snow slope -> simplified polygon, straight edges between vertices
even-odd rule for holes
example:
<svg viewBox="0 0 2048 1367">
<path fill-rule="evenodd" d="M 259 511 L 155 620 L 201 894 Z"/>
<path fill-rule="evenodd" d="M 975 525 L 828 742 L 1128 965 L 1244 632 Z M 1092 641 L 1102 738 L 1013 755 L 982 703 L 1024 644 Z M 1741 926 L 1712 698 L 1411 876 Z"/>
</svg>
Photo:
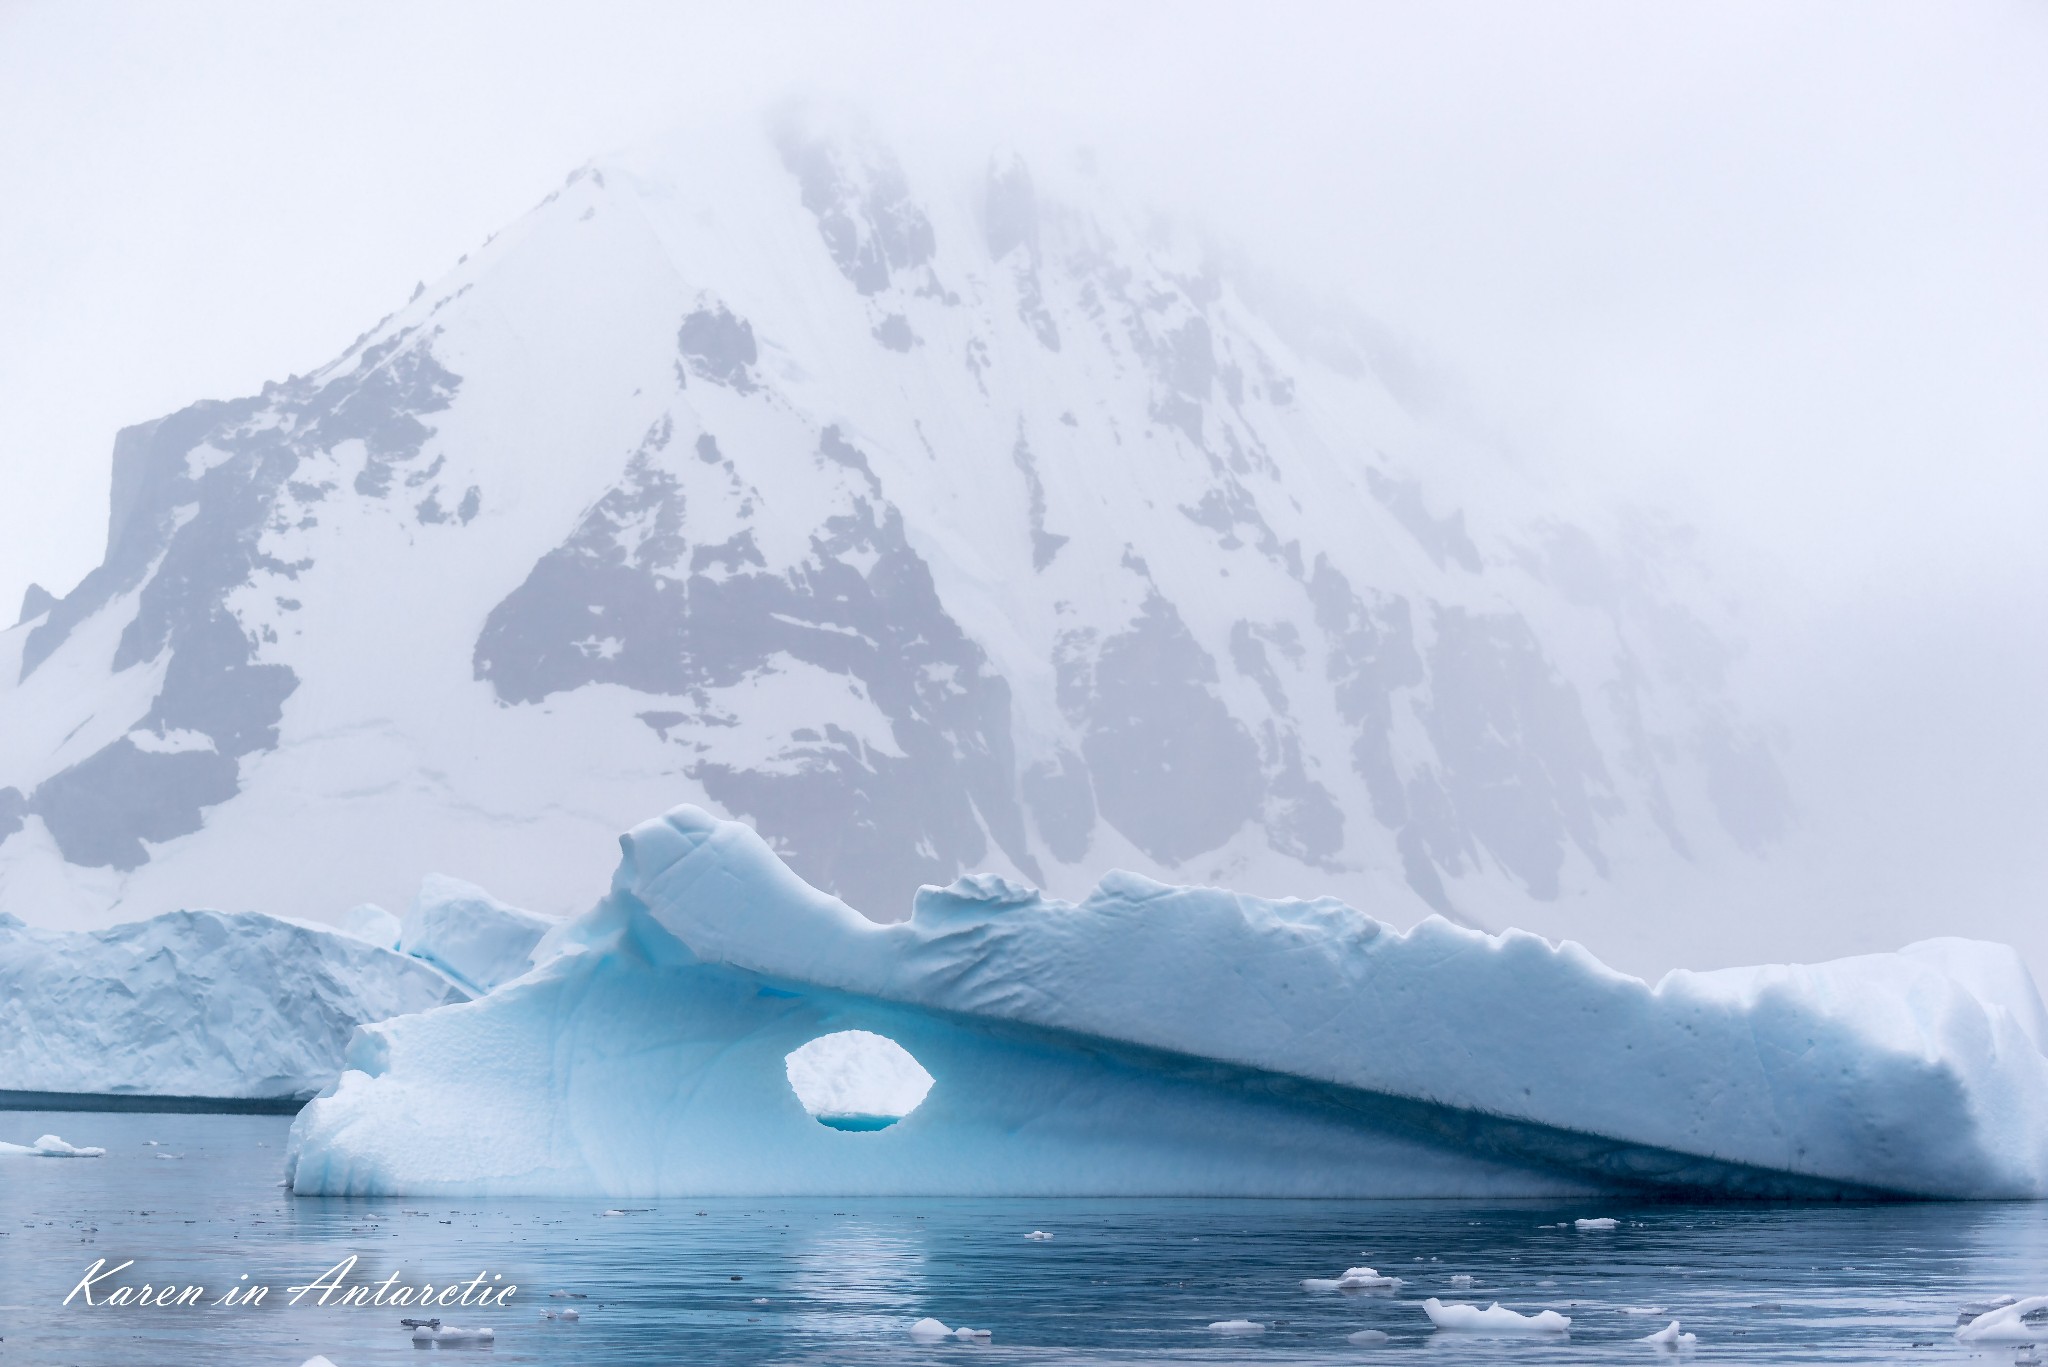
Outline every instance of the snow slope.
<svg viewBox="0 0 2048 1367">
<path fill-rule="evenodd" d="M 418 962 L 338 932 L 259 914 L 181 911 L 101 931 L 65 933 L 30 928 L 0 915 L 0 1090 L 242 1099 L 304 1097 L 332 1084 L 351 1033 L 361 1024 L 465 999 L 441 974 Z"/>
<path fill-rule="evenodd" d="M 334 1093 L 310 1104 L 295 1124 L 294 1188 L 307 1193 L 542 1192 L 639 1195 L 731 1193 L 1507 1195 L 1631 1185 L 1752 1195 L 2048 1196 L 2048 1063 L 2006 1000 L 1986 1000 L 1918 954 L 1871 956 L 1829 964 L 1669 976 L 1654 987 L 1606 968 L 1580 948 L 1513 931 L 1493 937 L 1432 917 L 1405 935 L 1337 901 L 1275 902 L 1114 874 L 1077 906 L 986 877 L 923 892 L 908 922 L 880 926 L 805 884 L 747 827 L 686 807 L 631 831 L 609 897 L 559 936 L 565 953 L 489 998 L 365 1029 Z M 782 1060 L 818 1035 L 862 1029 L 896 1040 L 935 1079 L 926 1100 L 888 1130 L 850 1135 L 817 1124 L 789 1086 Z"/>
<path fill-rule="evenodd" d="M 1495 924 L 1755 858 L 1786 830 L 1787 802 L 1767 745 L 1729 702 L 1724 615 L 1669 527 L 1649 518 L 1569 513 L 1501 453 L 1467 440 L 1373 329 L 1282 295 L 1131 210 L 1083 169 L 906 161 L 845 120 L 789 109 L 592 165 L 321 369 L 238 399 L 203 402 L 118 436 L 105 563 L 0 636 L 0 907 L 41 924 L 86 925 L 183 904 L 258 907 L 315 918 L 355 900 L 397 905 L 431 867 L 477 876 L 529 908 L 581 911 L 579 876 L 640 815 L 686 801 L 752 822 L 804 877 L 875 917 L 899 916 L 917 887 L 982 867 L 1078 896 L 1109 866 L 1173 881 L 1340 895 L 1406 925 L 1430 910 Z"/>
</svg>

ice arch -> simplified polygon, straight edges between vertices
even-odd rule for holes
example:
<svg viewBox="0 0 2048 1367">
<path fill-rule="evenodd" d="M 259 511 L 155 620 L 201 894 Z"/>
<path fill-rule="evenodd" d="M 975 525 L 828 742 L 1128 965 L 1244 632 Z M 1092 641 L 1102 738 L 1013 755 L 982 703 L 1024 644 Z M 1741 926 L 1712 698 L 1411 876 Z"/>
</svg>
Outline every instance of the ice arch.
<svg viewBox="0 0 2048 1367">
<path fill-rule="evenodd" d="M 799 880 L 750 829 L 685 806 L 629 832 L 609 897 L 549 939 L 554 958 L 483 999 L 363 1028 L 335 1089 L 299 1114 L 288 1171 L 296 1191 L 309 1194 L 1530 1196 L 1622 1188 L 1767 1196 L 2048 1196 L 2048 1063 L 2025 1026 L 2041 1013 L 2031 982 L 1993 945 L 1667 977 L 1654 986 L 1604 967 L 1582 948 L 1512 931 L 1489 936 L 1432 918 L 1403 934 L 1335 901 L 1277 902 L 1111 874 L 1084 903 L 1066 903 L 987 877 L 922 891 L 910 921 L 878 926 Z M 887 1035 L 942 1081 L 910 1115 L 855 1144 L 817 1122 L 787 1081 L 788 1056 L 821 1036 L 850 1030 Z"/>
</svg>

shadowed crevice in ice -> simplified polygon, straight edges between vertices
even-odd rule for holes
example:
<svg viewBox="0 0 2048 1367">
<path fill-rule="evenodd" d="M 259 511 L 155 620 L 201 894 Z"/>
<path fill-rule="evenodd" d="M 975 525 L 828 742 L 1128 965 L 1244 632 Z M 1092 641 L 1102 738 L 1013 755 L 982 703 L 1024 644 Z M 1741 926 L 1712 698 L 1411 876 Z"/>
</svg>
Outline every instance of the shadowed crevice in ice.
<svg viewBox="0 0 2048 1367">
<path fill-rule="evenodd" d="M 683 807 L 628 834 L 610 896 L 562 934 L 563 955 L 485 1000 L 369 1028 L 352 1045 L 349 1073 L 295 1125 L 292 1182 L 300 1194 L 995 1194 L 1507 1196 L 1613 1189 L 1765 1198 L 2048 1195 L 2048 1061 L 2033 1044 L 2048 1016 L 2010 949 L 1953 940 L 1824 965 L 1673 974 L 1655 988 L 1607 969 L 1576 946 L 1465 930 L 1435 917 L 1402 935 L 1335 901 L 1274 902 L 1112 873 L 1083 904 L 1064 903 L 988 875 L 923 892 L 911 921 L 882 927 L 800 882 L 748 828 Z M 863 1134 L 821 1128 L 786 1084 L 786 1056 L 824 1033 L 865 1030 L 900 1043 L 934 1080 L 927 1098 L 896 1125 Z M 1897 1030 L 1909 1001 L 1931 1033 Z"/>
</svg>

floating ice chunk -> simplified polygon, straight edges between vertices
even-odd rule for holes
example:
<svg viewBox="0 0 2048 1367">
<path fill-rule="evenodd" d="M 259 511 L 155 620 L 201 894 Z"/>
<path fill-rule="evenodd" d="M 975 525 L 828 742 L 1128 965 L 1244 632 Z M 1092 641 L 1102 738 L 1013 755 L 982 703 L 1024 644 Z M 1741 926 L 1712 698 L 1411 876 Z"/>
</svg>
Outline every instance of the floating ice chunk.
<svg viewBox="0 0 2048 1367">
<path fill-rule="evenodd" d="M 964 1326 L 955 1329 L 953 1335 L 957 1339 L 963 1341 L 978 1341 L 983 1342 L 992 1341 L 992 1331 L 985 1329 L 974 1329 Z"/>
<path fill-rule="evenodd" d="M 1624 1306 L 1619 1308 L 1624 1315 L 1639 1316 L 1655 1316 L 1665 1313 L 1665 1307 L 1645 1306 Z"/>
<path fill-rule="evenodd" d="M 1027 1240 L 1038 1241 L 1045 1241 L 1053 1239 L 1055 1237 L 1052 1233 L 1040 1230 L 1033 1230 L 1024 1236 Z"/>
<path fill-rule="evenodd" d="M 1959 1309 L 1957 1320 L 1958 1325 L 1966 1324 L 1989 1312 L 2014 1304 L 2017 1298 L 2009 1295 L 1967 1303 Z"/>
<path fill-rule="evenodd" d="M 1390 1336 L 1381 1330 L 1367 1329 L 1355 1332 L 1347 1336 L 1347 1342 L 1361 1346 L 1378 1346 L 1390 1342 Z"/>
<path fill-rule="evenodd" d="M 2048 1339 L 2048 1324 L 2028 1324 L 2025 1319 L 2027 1315 L 2048 1307 L 2048 1296 L 2035 1296 L 2021 1299 L 1985 1312 L 1954 1330 L 1958 1341 L 1973 1343 L 2031 1343 Z"/>
<path fill-rule="evenodd" d="M 1578 1219 L 1573 1222 L 1575 1228 L 1581 1231 L 1605 1231 L 1617 1228 L 1619 1221 L 1612 1217 L 1598 1217 L 1594 1218 Z"/>
<path fill-rule="evenodd" d="M 953 1331 L 936 1318 L 926 1317 L 914 1323 L 909 1329 L 909 1333 L 912 1338 L 925 1341 L 936 1341 L 953 1336 Z"/>
<path fill-rule="evenodd" d="M 54 1134 L 48 1134 L 38 1137 L 31 1145 L 17 1145 L 0 1141 L 0 1155 L 70 1158 L 97 1158 L 105 1155 L 106 1149 L 99 1147 L 81 1147 L 73 1146 Z"/>
<path fill-rule="evenodd" d="M 430 1345 L 437 1347 L 464 1346 L 480 1346 L 494 1343 L 494 1330 L 488 1327 L 470 1328 L 440 1325 L 437 1320 L 412 1327 L 412 1341 L 415 1346 Z"/>
<path fill-rule="evenodd" d="M 1433 1297 L 1423 1301 L 1423 1307 L 1436 1329 L 1498 1335 L 1560 1333 L 1569 1332 L 1571 1318 L 1546 1309 L 1534 1315 L 1523 1315 L 1495 1303 L 1483 1310 L 1474 1305 L 1459 1303 L 1446 1304 Z"/>
<path fill-rule="evenodd" d="M 1639 1341 L 1663 1347 L 1678 1349 L 1688 1349 L 1697 1345 L 1697 1338 L 1695 1334 L 1681 1331 L 1680 1321 L 1674 1319 L 1663 1329 L 1642 1337 Z"/>
<path fill-rule="evenodd" d="M 1469 1287 L 1473 1285 L 1475 1280 L 1473 1274 L 1452 1274 L 1449 1280 L 1453 1286 Z"/>
<path fill-rule="evenodd" d="M 1342 1291 L 1372 1289 L 1391 1289 L 1401 1284 L 1401 1278 L 1379 1274 L 1373 1267 L 1351 1267 L 1338 1278 L 1331 1279 L 1315 1278 L 1303 1279 L 1301 1284 L 1304 1289 L 1312 1291 Z"/>
<path fill-rule="evenodd" d="M 335 1367 L 331 1360 L 323 1355 L 317 1355 L 306 1360 L 300 1367 Z"/>
<path fill-rule="evenodd" d="M 587 1293 L 576 1293 L 563 1290 L 558 1290 L 548 1293 L 551 1299 L 588 1299 Z"/>
<path fill-rule="evenodd" d="M 1223 1334 L 1249 1334 L 1266 1332 L 1266 1324 L 1245 1319 L 1232 1319 L 1213 1322 L 1206 1327 L 1212 1332 Z"/>
</svg>

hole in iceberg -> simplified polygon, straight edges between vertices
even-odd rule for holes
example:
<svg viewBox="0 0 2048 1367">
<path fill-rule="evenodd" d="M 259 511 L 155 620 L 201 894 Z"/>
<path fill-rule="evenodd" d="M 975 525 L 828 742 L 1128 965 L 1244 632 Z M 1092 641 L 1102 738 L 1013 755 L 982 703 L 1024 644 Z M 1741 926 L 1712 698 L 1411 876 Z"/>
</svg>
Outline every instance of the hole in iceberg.
<svg viewBox="0 0 2048 1367">
<path fill-rule="evenodd" d="M 792 1051 L 785 1060 L 789 1084 L 808 1113 L 821 1124 L 844 1131 L 876 1131 L 894 1124 L 921 1104 L 933 1083 L 933 1078 L 904 1047 L 887 1037 L 865 1030 L 847 1030 L 821 1036 Z"/>
</svg>

